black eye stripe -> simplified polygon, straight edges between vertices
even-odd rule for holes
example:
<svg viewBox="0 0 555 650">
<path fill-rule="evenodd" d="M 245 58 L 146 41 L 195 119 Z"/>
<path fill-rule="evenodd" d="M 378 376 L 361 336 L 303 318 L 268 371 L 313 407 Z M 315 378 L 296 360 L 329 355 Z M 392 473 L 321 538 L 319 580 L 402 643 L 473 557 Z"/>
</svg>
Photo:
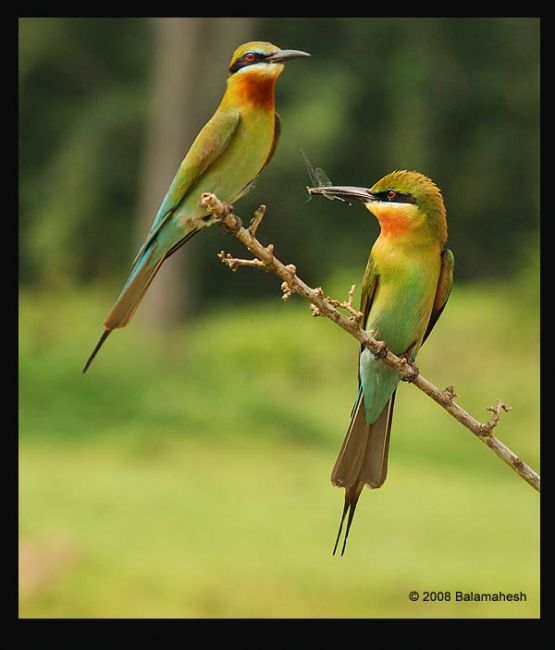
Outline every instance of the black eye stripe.
<svg viewBox="0 0 555 650">
<path fill-rule="evenodd" d="M 234 62 L 229 68 L 229 72 L 232 74 L 238 70 L 249 65 L 252 65 L 261 61 L 262 61 L 270 55 L 267 55 L 252 51 L 250 51 L 245 53 L 245 54 Z M 254 57 L 251 61 L 246 59 L 247 55 L 254 55 Z"/>
<path fill-rule="evenodd" d="M 415 197 L 410 194 L 405 194 L 397 192 L 395 198 L 389 200 L 388 193 L 391 191 L 396 191 L 394 190 L 386 190 L 386 191 L 374 193 L 372 194 L 377 198 L 386 201 L 406 203 L 416 203 Z"/>
</svg>

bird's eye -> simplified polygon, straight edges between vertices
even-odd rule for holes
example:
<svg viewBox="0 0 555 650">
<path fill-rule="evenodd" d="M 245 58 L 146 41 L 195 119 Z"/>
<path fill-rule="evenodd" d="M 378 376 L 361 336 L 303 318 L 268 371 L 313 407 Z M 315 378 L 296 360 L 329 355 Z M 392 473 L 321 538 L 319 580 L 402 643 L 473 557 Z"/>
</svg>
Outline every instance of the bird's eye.
<svg viewBox="0 0 555 650">
<path fill-rule="evenodd" d="M 257 57 L 255 53 L 253 52 L 249 52 L 244 55 L 244 60 L 249 63 L 255 61 Z"/>
<path fill-rule="evenodd" d="M 397 192 L 393 190 L 391 190 L 387 192 L 386 197 L 389 201 L 393 201 L 397 196 Z"/>
</svg>

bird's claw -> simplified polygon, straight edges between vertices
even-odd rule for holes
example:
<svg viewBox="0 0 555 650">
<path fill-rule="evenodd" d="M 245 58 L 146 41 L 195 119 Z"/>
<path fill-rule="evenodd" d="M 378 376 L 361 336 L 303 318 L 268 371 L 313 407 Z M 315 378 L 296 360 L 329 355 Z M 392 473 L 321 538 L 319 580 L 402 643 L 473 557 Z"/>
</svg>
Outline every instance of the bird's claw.
<svg viewBox="0 0 555 650">
<path fill-rule="evenodd" d="M 381 359 L 385 357 L 388 353 L 389 350 L 386 343 L 383 341 L 378 341 L 378 345 L 379 347 L 378 351 L 373 353 L 375 358 L 377 359 Z"/>
<path fill-rule="evenodd" d="M 229 223 L 232 220 L 230 219 L 221 222 L 221 226 L 224 231 L 229 234 L 233 235 L 239 231 L 243 226 L 241 218 L 233 214 L 233 225 Z M 231 210 L 231 205 L 230 208 Z"/>
<path fill-rule="evenodd" d="M 420 373 L 419 368 L 414 365 L 411 361 L 404 357 L 404 370 L 400 377 L 401 381 L 409 382 L 413 382 L 417 378 Z"/>
<path fill-rule="evenodd" d="M 233 212 L 233 205 L 224 201 L 221 201 L 223 209 L 221 213 L 221 217 L 225 217 L 229 215 Z"/>
</svg>

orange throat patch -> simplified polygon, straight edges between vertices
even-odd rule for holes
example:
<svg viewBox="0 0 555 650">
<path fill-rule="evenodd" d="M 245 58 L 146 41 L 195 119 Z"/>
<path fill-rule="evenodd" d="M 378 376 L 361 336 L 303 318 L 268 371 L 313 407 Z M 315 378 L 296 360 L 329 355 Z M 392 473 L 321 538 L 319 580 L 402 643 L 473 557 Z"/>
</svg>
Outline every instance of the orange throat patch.
<svg viewBox="0 0 555 650">
<path fill-rule="evenodd" d="M 274 104 L 274 93 L 276 78 L 275 76 L 253 72 L 249 72 L 241 75 L 236 81 L 236 93 L 242 103 L 251 105 L 251 107 L 266 110 L 273 110 Z"/>
<path fill-rule="evenodd" d="M 381 230 L 381 234 L 385 237 L 391 236 L 396 237 L 406 233 L 411 227 L 411 216 L 407 213 L 415 207 L 411 204 L 407 204 L 407 206 L 400 207 L 399 205 L 385 205 L 372 205 L 370 209 L 379 222 Z"/>
</svg>

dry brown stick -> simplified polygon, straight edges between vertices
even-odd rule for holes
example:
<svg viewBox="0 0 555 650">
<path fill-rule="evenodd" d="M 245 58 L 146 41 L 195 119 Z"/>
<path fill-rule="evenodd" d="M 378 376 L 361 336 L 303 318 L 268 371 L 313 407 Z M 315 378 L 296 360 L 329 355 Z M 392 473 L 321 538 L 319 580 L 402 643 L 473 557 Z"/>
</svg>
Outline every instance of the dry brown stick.
<svg viewBox="0 0 555 650">
<path fill-rule="evenodd" d="M 313 315 L 326 316 L 354 337 L 384 362 L 398 372 L 402 380 L 411 382 L 441 406 L 459 422 L 473 433 L 498 456 L 536 490 L 540 491 L 540 476 L 492 433 L 499 421 L 501 411 L 509 411 L 510 407 L 499 400 L 494 407 L 488 407 L 494 414 L 486 424 L 480 422 L 454 402 L 456 394 L 452 385 L 442 391 L 420 374 L 418 370 L 405 358 L 397 356 L 388 350 L 384 342 L 376 340 L 360 327 L 360 314 L 352 309 L 353 288 L 349 293 L 349 300 L 345 303 L 325 297 L 322 288 L 312 288 L 297 276 L 295 265 L 285 265 L 274 256 L 274 245 L 263 246 L 253 234 L 263 218 L 265 206 L 260 206 L 251 224 L 252 230 L 242 227 L 240 218 L 231 213 L 230 207 L 220 202 L 214 194 L 204 193 L 201 204 L 219 218 L 225 229 L 239 239 L 262 264 L 254 264 L 252 260 L 244 260 L 220 253 L 219 258 L 234 270 L 240 266 L 263 268 L 273 273 L 282 279 L 283 298 L 286 299 L 295 292 L 309 302 Z M 347 317 L 340 313 L 336 307 L 346 308 L 352 315 Z"/>
<path fill-rule="evenodd" d="M 254 268 L 258 268 L 262 270 L 268 270 L 263 262 L 258 259 L 254 259 L 248 260 L 233 258 L 230 254 L 226 254 L 223 250 L 218 253 L 217 257 L 231 269 L 229 270 L 235 271 L 241 266 L 249 267 Z"/>
</svg>

